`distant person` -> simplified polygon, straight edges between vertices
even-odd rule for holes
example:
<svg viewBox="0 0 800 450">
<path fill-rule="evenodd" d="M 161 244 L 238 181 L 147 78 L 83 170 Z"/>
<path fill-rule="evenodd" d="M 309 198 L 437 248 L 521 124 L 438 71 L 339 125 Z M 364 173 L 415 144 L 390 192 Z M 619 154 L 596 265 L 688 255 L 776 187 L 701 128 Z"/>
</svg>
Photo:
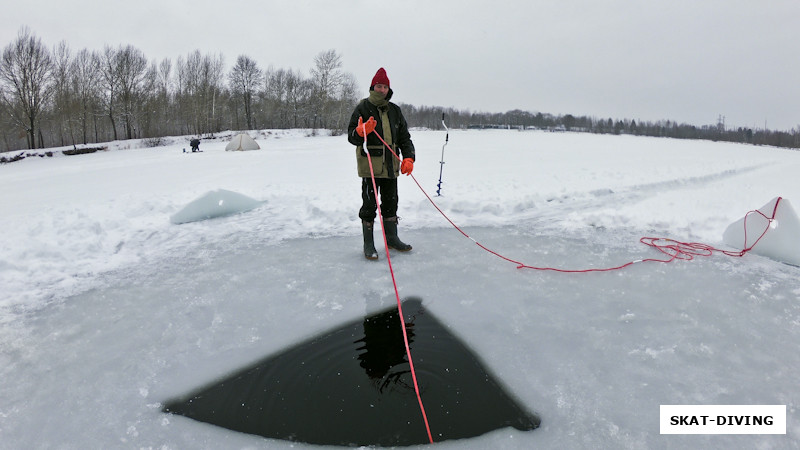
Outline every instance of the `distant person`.
<svg viewBox="0 0 800 450">
<path fill-rule="evenodd" d="M 356 147 L 357 171 L 362 180 L 361 194 L 363 202 L 358 215 L 362 220 L 362 227 L 364 243 L 364 256 L 371 260 L 378 259 L 373 237 L 374 221 L 377 214 L 377 199 L 372 182 L 368 158 L 365 152 L 364 125 L 366 125 L 366 148 L 372 160 L 375 182 L 380 195 L 384 229 L 389 247 L 404 252 L 412 250 L 412 246 L 401 241 L 397 235 L 397 209 L 398 205 L 397 178 L 400 173 L 408 175 L 412 172 L 415 159 L 415 150 L 406 121 L 399 106 L 389 101 L 393 94 L 385 68 L 380 68 L 372 79 L 369 97 L 361 100 L 352 114 L 348 129 L 348 141 Z M 391 146 L 395 153 L 400 152 L 398 156 L 402 155 L 402 163 L 387 149 L 375 133 L 381 136 L 385 142 Z"/>
<path fill-rule="evenodd" d="M 200 143 L 200 139 L 195 138 L 190 141 L 191 151 L 194 152 L 198 152 L 200 151 L 199 147 Z"/>
</svg>

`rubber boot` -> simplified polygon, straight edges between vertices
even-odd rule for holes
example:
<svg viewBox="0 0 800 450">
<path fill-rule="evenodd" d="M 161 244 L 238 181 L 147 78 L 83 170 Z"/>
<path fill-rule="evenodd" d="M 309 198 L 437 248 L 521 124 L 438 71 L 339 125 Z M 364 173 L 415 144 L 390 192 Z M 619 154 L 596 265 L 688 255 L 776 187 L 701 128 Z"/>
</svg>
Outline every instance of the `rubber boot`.
<svg viewBox="0 0 800 450">
<path fill-rule="evenodd" d="M 384 218 L 384 229 L 386 236 L 388 246 L 391 248 L 402 252 L 406 252 L 412 250 L 412 246 L 405 243 L 400 240 L 397 235 L 397 217 L 393 217 L 389 218 Z"/>
<path fill-rule="evenodd" d="M 374 227 L 373 226 L 374 222 L 370 222 L 362 221 L 362 225 L 364 244 L 363 248 L 365 258 L 371 260 L 378 260 L 378 254 L 375 248 L 374 244 L 373 231 Z"/>
</svg>

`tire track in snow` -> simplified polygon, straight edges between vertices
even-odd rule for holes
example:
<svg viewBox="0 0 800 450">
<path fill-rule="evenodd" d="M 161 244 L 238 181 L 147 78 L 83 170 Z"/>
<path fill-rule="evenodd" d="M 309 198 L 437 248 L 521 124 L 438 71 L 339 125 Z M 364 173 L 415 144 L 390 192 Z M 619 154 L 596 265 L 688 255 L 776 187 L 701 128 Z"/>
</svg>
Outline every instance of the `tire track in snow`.
<svg viewBox="0 0 800 450">
<path fill-rule="evenodd" d="M 700 187 L 746 175 L 775 164 L 761 164 L 717 172 L 705 175 L 669 179 L 650 183 L 634 185 L 617 190 L 610 188 L 596 189 L 583 194 L 569 195 L 547 199 L 547 206 L 539 209 L 530 214 L 532 220 L 538 223 L 546 224 L 568 214 L 616 207 L 622 204 L 628 205 L 651 199 L 662 193 L 696 189 Z"/>
</svg>

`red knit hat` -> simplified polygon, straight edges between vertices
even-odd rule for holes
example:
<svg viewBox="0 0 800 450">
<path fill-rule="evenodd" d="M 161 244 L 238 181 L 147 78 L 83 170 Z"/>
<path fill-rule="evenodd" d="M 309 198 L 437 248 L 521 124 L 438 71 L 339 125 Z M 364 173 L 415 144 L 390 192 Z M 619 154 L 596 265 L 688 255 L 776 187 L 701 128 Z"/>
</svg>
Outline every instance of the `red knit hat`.
<svg viewBox="0 0 800 450">
<path fill-rule="evenodd" d="M 379 68 L 372 80 L 370 87 L 372 88 L 377 84 L 383 84 L 390 88 L 390 82 L 388 77 L 384 68 Z"/>
</svg>

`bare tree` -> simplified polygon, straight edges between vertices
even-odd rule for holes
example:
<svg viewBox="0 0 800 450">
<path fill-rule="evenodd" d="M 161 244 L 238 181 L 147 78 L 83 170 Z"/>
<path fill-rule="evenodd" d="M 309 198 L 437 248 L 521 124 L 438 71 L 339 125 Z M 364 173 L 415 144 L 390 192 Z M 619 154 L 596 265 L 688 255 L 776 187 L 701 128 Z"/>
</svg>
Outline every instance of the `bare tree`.
<svg viewBox="0 0 800 450">
<path fill-rule="evenodd" d="M 172 72 L 172 63 L 170 59 L 166 58 L 161 61 L 158 67 L 156 90 L 158 99 L 157 105 L 160 109 L 160 115 L 162 119 L 159 123 L 159 130 L 172 130 L 172 126 L 174 119 L 171 109 L 171 103 L 173 99 L 172 94 L 171 80 Z"/>
<path fill-rule="evenodd" d="M 100 80 L 102 88 L 102 98 L 104 105 L 106 114 L 110 121 L 113 132 L 113 139 L 117 140 L 118 136 L 115 118 L 115 103 L 119 94 L 120 85 L 119 74 L 117 68 L 116 58 L 117 51 L 107 45 L 99 58 L 99 65 L 101 77 Z"/>
<path fill-rule="evenodd" d="M 271 65 L 264 73 L 264 87 L 261 93 L 261 103 L 263 108 L 261 120 L 267 128 L 279 128 L 286 119 L 285 100 L 285 90 L 284 69 L 275 70 Z"/>
<path fill-rule="evenodd" d="M 331 119 L 327 116 L 331 106 L 332 99 L 336 97 L 337 90 L 339 89 L 343 75 L 341 70 L 342 64 L 341 56 L 337 54 L 335 50 L 331 49 L 320 53 L 314 58 L 314 66 L 311 71 L 311 79 L 313 83 L 315 102 L 314 109 L 315 115 L 319 117 L 322 127 L 327 127 Z"/>
<path fill-rule="evenodd" d="M 224 60 L 222 56 L 214 57 L 208 55 L 203 57 L 197 49 L 188 55 L 185 61 L 179 57 L 177 68 L 179 104 L 188 128 L 187 132 L 200 134 L 213 131 L 218 131 L 217 112 L 218 104 L 217 99 L 222 90 Z"/>
<path fill-rule="evenodd" d="M 26 132 L 29 148 L 36 148 L 39 117 L 51 96 L 51 72 L 53 64 L 51 55 L 40 39 L 34 36 L 26 26 L 19 31 L 16 41 L 10 44 L 4 49 L 0 63 L 0 81 L 5 84 L 8 88 L 2 98 L 17 125 L 22 127 Z"/>
<path fill-rule="evenodd" d="M 170 59 L 166 58 L 161 61 L 158 67 L 158 82 L 157 89 L 164 95 L 168 95 L 170 88 L 170 84 L 172 68 L 172 63 Z"/>
<path fill-rule="evenodd" d="M 146 70 L 143 79 L 141 91 L 137 100 L 137 108 L 136 122 L 138 125 L 137 132 L 137 136 L 150 138 L 163 136 L 163 130 L 161 126 L 162 119 L 161 114 L 162 109 L 161 104 L 162 99 L 160 94 L 159 83 L 159 67 L 154 59 Z"/>
<path fill-rule="evenodd" d="M 189 90 L 188 69 L 187 64 L 181 56 L 179 56 L 176 63 L 175 84 L 175 94 L 174 98 L 176 114 L 179 116 L 179 122 L 181 125 L 179 133 L 188 132 L 189 125 L 188 124 L 190 115 L 189 112 Z"/>
<path fill-rule="evenodd" d="M 5 98 L 4 84 L 0 83 L 0 135 L 2 135 L 3 142 L 5 146 L 5 150 L 0 150 L 1 151 L 12 151 L 12 143 L 9 138 L 9 133 L 13 128 L 13 123 L 8 119 L 12 116 L 7 111 L 7 106 L 5 101 L 1 100 Z"/>
<path fill-rule="evenodd" d="M 308 121 L 306 106 L 312 95 L 312 86 L 310 81 L 303 78 L 301 73 L 290 70 L 286 73 L 285 85 L 287 105 L 291 120 L 287 127 L 299 128 L 300 124 L 299 119 L 304 116 L 306 120 L 304 124 L 307 127 L 312 125 Z"/>
<path fill-rule="evenodd" d="M 75 100 L 78 106 L 77 111 L 78 121 L 83 143 L 88 143 L 88 126 L 90 117 L 94 116 L 94 112 L 95 104 L 98 100 L 99 92 L 97 85 L 100 78 L 99 57 L 95 52 L 90 53 L 86 48 L 77 53 L 75 57 L 72 61 L 72 66 L 70 70 L 71 78 L 71 88 L 74 94 Z"/>
<path fill-rule="evenodd" d="M 224 88 L 224 59 L 222 55 L 215 56 L 207 55 L 203 60 L 202 83 L 205 102 L 208 113 L 204 132 L 214 132 L 220 130 L 220 116 L 217 114 L 222 103 L 220 98 Z"/>
<path fill-rule="evenodd" d="M 346 132 L 347 126 L 349 122 L 350 115 L 358 100 L 358 88 L 355 76 L 351 73 L 347 72 L 342 75 L 338 92 L 338 96 L 336 100 L 337 107 L 336 118 L 336 123 L 331 128 L 339 132 Z"/>
<path fill-rule="evenodd" d="M 268 127 L 289 128 L 298 126 L 300 116 L 304 113 L 305 105 L 308 100 L 308 94 L 305 89 L 302 74 L 289 69 L 280 69 L 276 70 L 270 67 L 265 77 L 265 86 L 263 94 L 265 107 L 269 113 Z"/>
<path fill-rule="evenodd" d="M 117 51 L 115 60 L 119 83 L 119 91 L 122 114 L 127 139 L 131 139 L 135 137 L 134 131 L 135 115 L 137 111 L 135 110 L 136 102 L 143 93 L 147 70 L 147 60 L 142 51 L 129 45 Z"/>
<path fill-rule="evenodd" d="M 54 49 L 53 54 L 53 68 L 52 72 L 53 88 L 53 108 L 52 115 L 57 127 L 58 138 L 61 146 L 66 145 L 67 136 L 68 134 L 70 143 L 74 144 L 75 142 L 71 119 L 73 112 L 73 98 L 70 83 L 70 72 L 72 60 L 71 52 L 65 40 L 60 42 Z"/>
<path fill-rule="evenodd" d="M 240 55 L 237 59 L 236 65 L 232 69 L 229 75 L 229 80 L 231 85 L 231 89 L 236 96 L 240 96 L 243 102 L 246 121 L 247 129 L 253 129 L 253 122 L 252 103 L 253 97 L 257 92 L 258 87 L 262 84 L 264 77 L 263 73 L 254 60 L 244 55 Z"/>
</svg>

